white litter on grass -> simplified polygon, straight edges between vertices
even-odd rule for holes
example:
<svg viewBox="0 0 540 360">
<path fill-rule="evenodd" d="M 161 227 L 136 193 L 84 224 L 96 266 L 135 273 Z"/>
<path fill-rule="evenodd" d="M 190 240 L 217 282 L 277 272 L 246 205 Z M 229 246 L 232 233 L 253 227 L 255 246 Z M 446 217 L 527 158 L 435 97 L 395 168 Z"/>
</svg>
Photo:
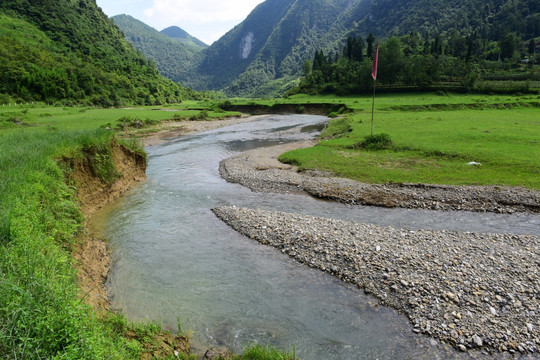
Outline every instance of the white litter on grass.
<svg viewBox="0 0 540 360">
<path fill-rule="evenodd" d="M 482 164 L 474 161 L 469 162 L 467 165 L 470 166 L 482 166 Z"/>
</svg>

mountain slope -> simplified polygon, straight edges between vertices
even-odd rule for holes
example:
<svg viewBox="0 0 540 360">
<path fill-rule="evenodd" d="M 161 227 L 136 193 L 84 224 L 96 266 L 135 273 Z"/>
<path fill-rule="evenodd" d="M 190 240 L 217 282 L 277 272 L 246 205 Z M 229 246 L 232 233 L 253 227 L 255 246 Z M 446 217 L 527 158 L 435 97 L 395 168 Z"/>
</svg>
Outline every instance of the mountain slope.
<svg viewBox="0 0 540 360">
<path fill-rule="evenodd" d="M 205 50 L 180 64 L 177 80 L 198 90 L 208 89 L 224 90 L 227 94 L 245 96 L 279 95 L 295 84 L 302 71 L 302 65 L 306 59 L 312 59 L 317 48 L 327 53 L 341 50 L 346 39 L 351 34 L 365 39 L 370 32 L 383 39 L 395 35 L 399 36 L 411 33 L 418 33 L 423 37 L 447 36 L 454 34 L 468 36 L 474 32 L 476 37 L 497 41 L 506 33 L 511 32 L 524 41 L 540 36 L 540 3 L 536 0 L 470 0 L 466 2 L 455 0 L 267 0 L 257 6 L 246 19 Z"/>
<path fill-rule="evenodd" d="M 2 18 L 0 25 L 0 41 L 2 45 L 0 53 L 1 75 L 0 93 L 5 98 L 54 101 L 61 100 L 84 102 L 106 106 L 121 105 L 127 103 L 148 104 L 179 101 L 187 90 L 162 77 L 154 66 L 147 61 L 142 54 L 134 49 L 132 45 L 125 41 L 122 33 L 102 12 L 97 6 L 94 0 L 81 0 L 77 1 L 61 0 L 56 1 L 2 0 L 0 4 L 0 14 Z"/>
<path fill-rule="evenodd" d="M 312 58 L 316 49 L 322 49 L 327 52 L 339 50 L 347 36 L 351 33 L 364 38 L 371 32 L 381 38 L 413 32 L 435 35 L 455 30 L 459 33 L 468 35 L 474 30 L 480 37 L 498 41 L 505 32 L 514 32 L 524 40 L 540 36 L 540 4 L 535 0 L 471 0 L 464 3 L 458 0 L 314 0 L 267 0 L 256 8 L 246 20 L 206 50 L 204 62 L 193 73 L 203 79 L 202 86 L 217 89 L 224 88 L 227 93 L 237 95 L 260 94 L 258 89 L 274 90 L 270 84 L 274 82 L 283 89 L 289 83 L 283 79 L 294 79 L 300 72 L 304 60 Z"/>
<path fill-rule="evenodd" d="M 162 33 L 140 21 L 128 15 L 119 15 L 112 18 L 115 24 L 124 32 L 126 39 L 149 58 L 155 61 L 157 67 L 162 75 L 176 82 L 186 83 L 186 78 L 181 75 L 190 72 L 190 66 L 204 47 L 192 44 L 188 33 L 188 37 L 184 36 L 183 39 L 189 39 L 189 41 L 181 41 Z M 177 31 L 173 29 L 172 34 L 178 35 Z"/>
<path fill-rule="evenodd" d="M 162 30 L 161 33 L 162 33 L 170 37 L 188 45 L 193 45 L 197 47 L 204 48 L 209 46 L 203 42 L 195 37 L 191 35 L 184 30 L 176 26 L 172 26 Z"/>
</svg>

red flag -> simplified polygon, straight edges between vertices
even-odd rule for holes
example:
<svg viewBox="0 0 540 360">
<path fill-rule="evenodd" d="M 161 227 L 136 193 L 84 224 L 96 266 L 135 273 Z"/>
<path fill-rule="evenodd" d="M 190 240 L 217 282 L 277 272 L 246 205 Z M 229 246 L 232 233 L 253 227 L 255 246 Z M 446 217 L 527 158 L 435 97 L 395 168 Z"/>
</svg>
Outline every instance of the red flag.
<svg viewBox="0 0 540 360">
<path fill-rule="evenodd" d="M 377 75 L 378 60 L 379 48 L 379 41 L 377 41 L 377 45 L 376 50 L 374 57 L 373 63 L 372 72 L 371 74 L 374 81 L 376 81 Z"/>
</svg>

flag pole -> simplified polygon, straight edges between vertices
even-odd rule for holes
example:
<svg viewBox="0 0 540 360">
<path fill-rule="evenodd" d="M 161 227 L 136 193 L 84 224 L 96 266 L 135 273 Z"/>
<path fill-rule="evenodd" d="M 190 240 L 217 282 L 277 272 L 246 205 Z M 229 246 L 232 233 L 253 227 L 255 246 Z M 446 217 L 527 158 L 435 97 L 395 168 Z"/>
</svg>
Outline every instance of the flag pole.
<svg viewBox="0 0 540 360">
<path fill-rule="evenodd" d="M 377 71 L 378 65 L 379 45 L 379 40 L 377 40 L 377 46 L 373 62 L 372 72 L 371 74 L 374 81 L 373 92 L 372 110 L 371 127 L 371 135 L 373 138 L 374 120 L 374 107 L 375 101 L 376 85 Z"/>
<path fill-rule="evenodd" d="M 373 94 L 372 109 L 371 126 L 371 135 L 373 138 L 374 124 L 374 109 L 375 99 L 376 85 L 376 81 L 374 78 Z"/>
</svg>

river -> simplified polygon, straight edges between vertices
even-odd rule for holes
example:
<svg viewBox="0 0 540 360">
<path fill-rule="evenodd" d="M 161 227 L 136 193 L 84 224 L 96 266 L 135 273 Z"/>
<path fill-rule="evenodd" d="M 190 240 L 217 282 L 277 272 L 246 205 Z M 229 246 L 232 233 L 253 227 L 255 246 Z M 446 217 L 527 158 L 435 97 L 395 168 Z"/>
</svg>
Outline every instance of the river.
<svg viewBox="0 0 540 360">
<path fill-rule="evenodd" d="M 216 218 L 209 209 L 220 206 L 233 206 L 292 212 L 415 229 L 423 228 L 486 232 L 504 232 L 540 234 L 540 217 L 536 215 L 505 215 L 484 213 L 444 212 L 353 206 L 314 199 L 303 195 L 255 193 L 239 185 L 227 183 L 219 176 L 218 167 L 221 160 L 252 148 L 312 138 L 326 121 L 326 117 L 303 115 L 264 116 L 255 121 L 179 138 L 148 148 L 147 180 L 139 185 L 125 197 L 100 211 L 93 219 L 92 225 L 109 243 L 113 251 L 113 263 L 108 286 L 113 308 L 120 310 L 133 320 L 151 320 L 162 324 L 165 329 L 177 331 L 179 322 L 183 330 L 192 329 L 194 345 L 202 350 L 204 346 L 225 347 L 238 351 L 251 344 L 272 345 L 288 351 L 294 347 L 298 358 L 311 360 L 348 359 L 440 359 L 469 357 L 424 336 L 415 334 L 407 319 L 393 310 L 379 306 L 376 300 L 365 295 L 362 291 L 320 271 L 299 264 L 272 248 L 266 247 L 235 232 Z"/>
</svg>

